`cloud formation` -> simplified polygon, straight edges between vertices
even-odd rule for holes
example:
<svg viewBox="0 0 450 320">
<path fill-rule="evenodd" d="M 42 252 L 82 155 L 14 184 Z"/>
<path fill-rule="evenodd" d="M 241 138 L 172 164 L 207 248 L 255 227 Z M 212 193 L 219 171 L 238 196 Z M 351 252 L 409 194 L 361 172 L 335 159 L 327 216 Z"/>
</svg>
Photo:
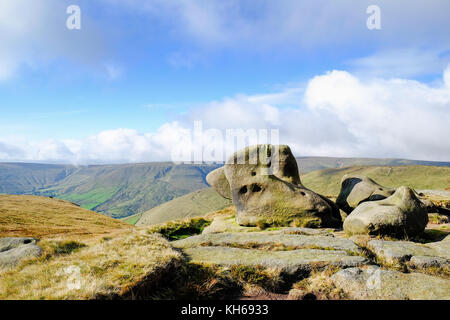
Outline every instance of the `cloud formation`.
<svg viewBox="0 0 450 320">
<path fill-rule="evenodd" d="M 289 144 L 296 155 L 378 157 L 391 157 L 430 160 L 450 161 L 450 112 L 450 65 L 445 71 L 439 84 L 433 86 L 413 80 L 376 78 L 362 79 L 346 71 L 332 71 L 312 78 L 305 86 L 291 87 L 279 92 L 251 96 L 243 95 L 212 102 L 193 109 L 179 121 L 166 123 L 153 133 L 141 133 L 133 129 L 119 129 L 104 131 L 81 140 L 55 140 L 35 142 L 22 142 L 0 141 L 0 159 L 12 161 L 16 160 L 79 163 L 106 163 L 164 161 L 170 160 L 174 149 L 190 149 L 190 143 L 206 142 L 207 137 L 191 140 L 193 121 L 202 120 L 204 130 L 217 129 L 225 136 L 225 129 L 279 129 L 281 143 Z"/>
</svg>

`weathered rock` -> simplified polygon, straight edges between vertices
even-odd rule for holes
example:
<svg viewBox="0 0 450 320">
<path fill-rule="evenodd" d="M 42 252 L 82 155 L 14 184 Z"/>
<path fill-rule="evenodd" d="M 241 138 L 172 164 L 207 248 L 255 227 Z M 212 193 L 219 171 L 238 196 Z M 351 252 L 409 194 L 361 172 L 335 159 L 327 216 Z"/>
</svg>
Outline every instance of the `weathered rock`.
<svg viewBox="0 0 450 320">
<path fill-rule="evenodd" d="M 428 214 L 423 204 L 415 195 L 413 190 L 407 187 L 399 187 L 392 196 L 383 200 L 367 202 L 362 203 L 348 216 L 344 222 L 344 229 L 347 234 L 360 234 L 383 235 L 403 237 L 407 236 L 412 237 L 423 232 L 428 222 Z"/>
<path fill-rule="evenodd" d="M 361 203 L 368 201 L 373 201 L 385 199 L 393 194 L 395 190 L 381 186 L 375 182 L 375 181 L 368 177 L 360 175 L 353 175 L 345 174 L 341 180 L 341 189 L 338 197 L 336 201 L 337 206 L 345 212 L 349 214 Z"/>
<path fill-rule="evenodd" d="M 0 238 L 0 268 L 11 267 L 15 266 L 21 261 L 28 258 L 37 257 L 42 254 L 42 249 L 36 244 L 38 240 L 31 238 Z"/>
<path fill-rule="evenodd" d="M 446 269 L 450 268 L 450 261 L 447 259 L 439 257 L 423 256 L 413 256 L 409 262 L 412 267 L 419 269 L 433 268 L 434 267 Z"/>
<path fill-rule="evenodd" d="M 211 187 L 222 196 L 227 199 L 232 199 L 231 194 L 230 186 L 228 181 L 225 175 L 224 167 L 222 167 L 212 171 L 206 176 L 206 180 Z"/>
<path fill-rule="evenodd" d="M 428 262 L 432 261 L 440 262 L 440 266 L 445 267 L 450 258 L 450 236 L 447 236 L 444 240 L 432 243 L 424 244 L 416 243 L 408 241 L 396 241 L 374 240 L 368 242 L 367 247 L 380 261 L 390 264 L 403 264 L 411 260 L 413 266 L 417 265 L 418 268 L 427 263 L 425 257 L 428 257 Z"/>
<path fill-rule="evenodd" d="M 269 251 L 253 249 L 249 249 L 222 247 L 195 247 L 183 249 L 184 254 L 194 263 L 201 263 L 225 266 L 234 266 L 238 265 L 249 266 L 260 266 L 279 270 L 291 274 L 301 270 L 310 270 L 316 267 L 324 267 L 330 265 L 341 267 L 345 267 L 360 266 L 367 263 L 367 259 L 360 256 L 353 256 L 349 255 L 344 251 L 306 249 L 286 251 Z"/>
<path fill-rule="evenodd" d="M 202 234 L 216 233 L 233 232 L 255 232 L 262 231 L 257 227 L 244 227 L 239 225 L 234 217 L 222 217 L 220 216 L 215 218 L 211 224 L 203 230 Z"/>
<path fill-rule="evenodd" d="M 354 255 L 361 254 L 361 249 L 349 239 L 339 238 L 335 238 L 332 236 L 312 236 L 292 234 L 284 234 L 278 231 L 272 232 L 226 233 L 204 234 L 190 237 L 185 239 L 172 242 L 173 247 L 185 249 L 188 248 L 204 246 L 223 246 L 249 248 L 257 248 L 259 247 L 268 248 L 272 247 L 277 248 L 281 247 L 293 249 L 308 248 L 327 250 L 342 250 Z"/>
<path fill-rule="evenodd" d="M 372 300 L 450 300 L 450 280 L 440 278 L 419 273 L 411 273 L 407 274 L 396 271 L 384 270 L 374 266 L 363 268 L 350 268 L 342 270 L 334 274 L 331 278 L 335 286 L 343 290 L 351 299 Z"/>
<path fill-rule="evenodd" d="M 338 207 L 330 200 L 315 193 L 301 185 L 296 161 L 288 146 L 258 145 L 249 147 L 237 152 L 227 160 L 225 167 L 225 175 L 230 184 L 232 199 L 237 211 L 236 219 L 240 225 L 251 226 L 261 223 L 299 221 L 307 227 L 309 222 L 315 225 L 335 227 L 341 224 Z"/>
</svg>

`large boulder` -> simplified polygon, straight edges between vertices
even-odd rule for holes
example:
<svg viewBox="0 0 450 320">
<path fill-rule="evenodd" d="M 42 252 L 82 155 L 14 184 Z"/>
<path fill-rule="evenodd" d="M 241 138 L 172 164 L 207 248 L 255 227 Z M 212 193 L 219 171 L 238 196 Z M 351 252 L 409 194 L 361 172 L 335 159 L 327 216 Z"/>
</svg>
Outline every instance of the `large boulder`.
<svg viewBox="0 0 450 320">
<path fill-rule="evenodd" d="M 303 226 L 308 226 L 311 221 L 316 226 L 326 226 L 335 227 L 340 224 L 340 215 L 337 206 L 331 201 L 304 187 L 301 183 L 296 160 L 288 146 L 262 145 L 256 145 L 240 150 L 228 159 L 225 165 L 225 175 L 229 183 L 233 202 L 237 211 L 236 219 L 240 225 L 253 226 L 259 223 L 272 223 L 277 222 L 287 223 L 294 221 L 304 223 Z"/>
<path fill-rule="evenodd" d="M 23 260 L 28 258 L 39 257 L 42 253 L 42 249 L 36 244 L 37 240 L 33 238 L 0 238 L 0 268 L 13 267 L 19 263 Z"/>
<path fill-rule="evenodd" d="M 426 208 L 423 204 L 416 196 L 413 190 L 407 187 L 402 186 L 391 196 L 383 200 L 362 203 L 348 216 L 344 222 L 344 231 L 348 234 L 359 234 L 382 235 L 401 237 L 412 237 L 423 232 L 428 222 L 428 216 Z"/>
<path fill-rule="evenodd" d="M 232 199 L 231 194 L 229 183 L 225 175 L 225 172 L 224 167 L 222 167 L 212 171 L 206 176 L 206 180 L 211 187 L 218 193 L 223 197 L 227 199 Z"/>
<path fill-rule="evenodd" d="M 347 213 L 351 213 L 360 203 L 368 201 L 373 201 L 385 199 L 393 194 L 395 190 L 381 186 L 369 177 L 358 175 L 353 175 L 345 174 L 341 180 L 341 189 L 338 197 L 336 201 L 337 206 Z"/>
</svg>

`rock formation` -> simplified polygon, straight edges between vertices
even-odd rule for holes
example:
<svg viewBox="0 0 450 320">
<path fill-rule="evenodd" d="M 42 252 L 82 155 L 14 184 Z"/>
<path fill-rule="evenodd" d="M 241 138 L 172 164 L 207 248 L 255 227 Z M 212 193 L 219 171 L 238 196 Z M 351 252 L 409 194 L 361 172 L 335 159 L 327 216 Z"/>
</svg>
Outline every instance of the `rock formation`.
<svg viewBox="0 0 450 320">
<path fill-rule="evenodd" d="M 0 238 L 0 268 L 8 267 L 12 267 L 16 265 L 24 259 L 28 258 L 37 257 L 42 254 L 42 249 L 36 245 L 37 240 L 33 238 Z"/>
<path fill-rule="evenodd" d="M 259 145 L 246 148 L 237 152 L 227 160 L 225 167 L 225 175 L 229 183 L 233 202 L 237 211 L 237 221 L 240 225 L 251 226 L 266 222 L 270 224 L 277 221 L 279 222 L 300 221 L 306 225 L 311 222 L 318 226 L 336 226 L 340 224 L 340 214 L 336 205 L 331 201 L 304 187 L 301 183 L 296 161 L 288 146 Z"/>
<path fill-rule="evenodd" d="M 346 174 L 341 180 L 341 189 L 336 202 L 339 208 L 349 214 L 354 209 L 361 203 L 367 201 L 372 201 L 385 199 L 393 194 L 395 190 L 381 186 L 371 179 L 365 176 L 357 175 L 350 175 Z"/>
<path fill-rule="evenodd" d="M 423 204 L 416 196 L 412 189 L 403 186 L 397 189 L 393 195 L 383 200 L 367 202 L 362 203 L 348 216 L 344 222 L 344 231 L 349 234 L 359 234 L 384 235 L 402 237 L 411 237 L 419 234 L 423 232 L 428 222 L 427 210 Z"/>
</svg>

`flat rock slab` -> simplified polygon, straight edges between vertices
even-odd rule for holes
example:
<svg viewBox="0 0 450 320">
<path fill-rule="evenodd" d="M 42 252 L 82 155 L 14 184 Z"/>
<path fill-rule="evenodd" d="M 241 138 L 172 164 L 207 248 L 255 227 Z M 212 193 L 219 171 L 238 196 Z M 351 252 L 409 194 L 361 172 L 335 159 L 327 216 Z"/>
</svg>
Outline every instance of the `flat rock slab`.
<svg viewBox="0 0 450 320">
<path fill-rule="evenodd" d="M 309 270 L 314 267 L 324 267 L 330 265 L 336 266 L 344 268 L 365 265 L 368 261 L 364 257 L 358 256 L 350 256 L 344 251 L 308 249 L 285 251 L 268 251 L 253 249 L 247 249 L 224 247 L 190 247 L 182 250 L 192 263 L 203 263 L 224 266 L 244 265 L 245 266 L 260 266 L 270 268 L 278 269 L 288 273 L 294 273 L 300 270 Z"/>
<path fill-rule="evenodd" d="M 341 250 L 356 256 L 361 253 L 361 249 L 349 239 L 336 238 L 331 236 L 312 236 L 293 234 L 285 234 L 278 231 L 273 232 L 232 233 L 204 234 L 195 236 L 173 242 L 172 245 L 177 248 L 190 248 L 204 246 L 215 246 L 249 248 L 256 248 L 260 247 L 265 248 L 272 246 L 276 248 L 280 246 L 292 249 L 320 249 L 329 251 L 336 250 Z"/>
<path fill-rule="evenodd" d="M 335 273 L 331 278 L 335 286 L 343 290 L 351 299 L 372 300 L 450 300 L 450 280 L 440 278 L 419 273 L 402 273 L 397 271 L 385 270 L 373 266 L 364 268 L 349 268 Z"/>
<path fill-rule="evenodd" d="M 0 238 L 0 268 L 12 267 L 16 265 L 24 259 L 28 258 L 37 257 L 42 254 L 42 249 L 36 244 L 38 240 L 31 238 Z"/>
<path fill-rule="evenodd" d="M 450 257 L 450 238 L 448 235 L 444 240 L 437 242 L 425 244 L 421 244 L 408 241 L 396 241 L 374 240 L 368 242 L 367 248 L 381 260 L 391 264 L 400 263 L 404 263 L 410 261 L 414 262 L 417 259 L 411 259 L 416 256 L 423 257 L 435 257 L 437 261 L 447 261 Z"/>
<path fill-rule="evenodd" d="M 233 232 L 258 232 L 262 230 L 257 227 L 244 227 L 239 225 L 234 217 L 216 217 L 210 225 L 203 230 L 202 234 L 214 233 Z"/>
</svg>

